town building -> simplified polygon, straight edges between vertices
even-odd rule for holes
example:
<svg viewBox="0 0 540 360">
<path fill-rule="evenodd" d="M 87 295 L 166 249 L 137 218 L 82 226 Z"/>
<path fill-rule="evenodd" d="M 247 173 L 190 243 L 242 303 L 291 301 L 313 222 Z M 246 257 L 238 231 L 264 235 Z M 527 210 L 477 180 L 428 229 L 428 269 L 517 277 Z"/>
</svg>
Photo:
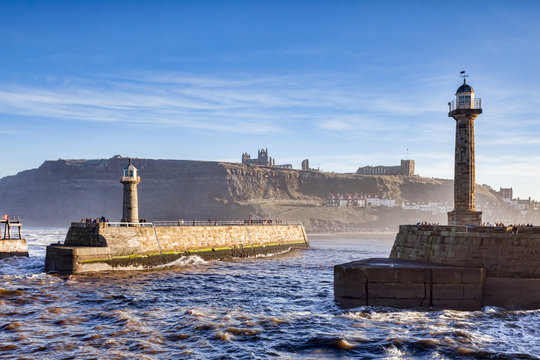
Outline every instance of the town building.
<svg viewBox="0 0 540 360">
<path fill-rule="evenodd" d="M 401 206 L 403 210 L 415 210 L 425 212 L 430 212 L 435 215 L 438 214 L 445 214 L 451 209 L 446 201 L 431 201 L 427 202 L 403 202 Z"/>
<path fill-rule="evenodd" d="M 504 188 L 500 187 L 500 191 L 496 192 L 502 199 L 512 199 L 513 197 L 513 189 L 512 187 L 508 188 Z"/>
<path fill-rule="evenodd" d="M 401 164 L 397 166 L 367 166 L 358 168 L 357 174 L 366 175 L 394 175 L 413 176 L 415 169 L 415 160 L 401 160 Z"/>
<path fill-rule="evenodd" d="M 397 202 L 388 195 L 384 194 L 379 195 L 375 194 L 349 193 L 342 194 L 338 193 L 330 193 L 327 199 L 326 206 L 333 207 L 395 207 Z"/>
</svg>

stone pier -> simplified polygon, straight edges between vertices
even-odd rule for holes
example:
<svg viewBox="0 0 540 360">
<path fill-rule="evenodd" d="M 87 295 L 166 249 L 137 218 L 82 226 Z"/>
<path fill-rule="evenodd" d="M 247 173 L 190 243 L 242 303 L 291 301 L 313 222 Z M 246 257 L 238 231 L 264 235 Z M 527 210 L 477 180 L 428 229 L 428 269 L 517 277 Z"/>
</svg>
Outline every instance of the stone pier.
<svg viewBox="0 0 540 360">
<path fill-rule="evenodd" d="M 540 309 L 540 227 L 520 227 L 515 233 L 512 228 L 500 227 L 432 226 L 402 225 L 397 235 L 389 259 L 368 259 L 335 266 L 334 273 L 335 300 L 346 306 L 381 305 L 401 308 L 424 307 L 446 308 L 462 310 L 477 310 L 484 306 L 495 306 L 524 309 Z"/>
<path fill-rule="evenodd" d="M 22 224 L 21 220 L 17 217 L 14 219 L 7 215 L 4 215 L 0 221 L 0 259 L 16 256 L 29 257 L 27 242 L 26 240 L 22 238 L 22 231 L 21 233 Z M 15 234 L 12 228 L 15 228 Z"/>
<path fill-rule="evenodd" d="M 375 258 L 357 261 L 340 265 L 336 265 L 334 274 L 335 298 L 343 305 L 348 307 L 367 306 L 387 306 L 401 308 L 419 308 L 423 307 L 448 308 L 463 310 L 476 310 L 482 306 L 483 296 L 483 285 L 485 281 L 485 269 L 480 268 L 449 266 L 413 261 Z"/>
<path fill-rule="evenodd" d="M 274 254 L 288 251 L 292 248 L 307 248 L 309 244 L 304 228 L 301 224 L 240 224 L 228 225 L 224 224 L 155 226 L 151 223 L 140 224 L 72 223 L 68 231 L 64 244 L 54 244 L 47 247 L 45 268 L 47 272 L 54 272 L 64 274 L 72 274 L 121 269 L 127 267 L 146 269 L 172 262 L 182 257 L 195 255 L 205 259 L 224 259 L 236 257 L 248 257 L 260 254 Z"/>
</svg>

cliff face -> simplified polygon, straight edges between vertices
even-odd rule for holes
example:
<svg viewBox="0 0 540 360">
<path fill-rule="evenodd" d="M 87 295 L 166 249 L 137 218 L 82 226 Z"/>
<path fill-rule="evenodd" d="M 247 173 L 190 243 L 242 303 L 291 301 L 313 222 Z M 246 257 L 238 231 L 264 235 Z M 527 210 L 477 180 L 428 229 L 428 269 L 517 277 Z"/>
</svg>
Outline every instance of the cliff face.
<svg viewBox="0 0 540 360">
<path fill-rule="evenodd" d="M 360 229 L 372 226 L 385 227 L 387 217 L 389 226 L 407 218 L 399 209 L 384 213 L 376 209 L 340 209 L 321 207 L 330 192 L 391 193 L 396 200 L 446 200 L 452 203 L 452 182 L 447 180 L 394 176 L 374 176 L 279 169 L 230 163 L 177 160 L 134 159 L 133 163 L 138 168 L 141 181 L 139 188 L 139 215 L 149 220 L 240 219 L 264 217 L 306 221 L 307 229 L 312 231 Z M 122 185 L 119 181 L 123 167 L 128 163 L 124 157 L 99 160 L 68 160 L 46 161 L 38 168 L 0 179 L 0 212 L 21 215 L 27 225 L 58 225 L 65 226 L 71 221 L 86 217 L 106 217 L 113 221 L 120 220 L 122 209 Z M 497 198 L 488 191 L 480 187 L 476 196 Z M 445 223 L 445 217 L 427 220 Z"/>
</svg>

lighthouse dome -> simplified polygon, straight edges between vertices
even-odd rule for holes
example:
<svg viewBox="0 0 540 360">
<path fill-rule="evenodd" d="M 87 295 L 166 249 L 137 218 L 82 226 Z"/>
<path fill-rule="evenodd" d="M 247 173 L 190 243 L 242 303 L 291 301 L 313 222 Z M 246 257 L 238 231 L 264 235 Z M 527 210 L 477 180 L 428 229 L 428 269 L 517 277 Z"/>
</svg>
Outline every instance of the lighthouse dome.
<svg viewBox="0 0 540 360">
<path fill-rule="evenodd" d="M 137 170 L 132 164 L 131 159 L 129 159 L 129 161 L 128 165 L 124 167 L 123 171 L 124 175 L 124 177 L 137 177 Z"/>
<path fill-rule="evenodd" d="M 460 93 L 474 93 L 474 91 L 472 87 L 466 83 L 466 79 L 464 79 L 464 83 L 457 89 L 456 94 L 456 95 Z"/>
</svg>

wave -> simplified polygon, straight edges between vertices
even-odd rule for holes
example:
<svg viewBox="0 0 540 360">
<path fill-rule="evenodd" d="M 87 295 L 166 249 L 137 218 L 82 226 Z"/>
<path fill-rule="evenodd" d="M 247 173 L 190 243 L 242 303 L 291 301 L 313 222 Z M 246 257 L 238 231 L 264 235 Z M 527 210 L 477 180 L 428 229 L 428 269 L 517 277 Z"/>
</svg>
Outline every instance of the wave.
<svg viewBox="0 0 540 360">
<path fill-rule="evenodd" d="M 7 258 L 0 260 L 0 277 L 4 278 L 7 276 L 23 276 L 40 274 L 44 272 L 44 257 L 21 257 L 17 256 L 15 257 Z"/>
</svg>

